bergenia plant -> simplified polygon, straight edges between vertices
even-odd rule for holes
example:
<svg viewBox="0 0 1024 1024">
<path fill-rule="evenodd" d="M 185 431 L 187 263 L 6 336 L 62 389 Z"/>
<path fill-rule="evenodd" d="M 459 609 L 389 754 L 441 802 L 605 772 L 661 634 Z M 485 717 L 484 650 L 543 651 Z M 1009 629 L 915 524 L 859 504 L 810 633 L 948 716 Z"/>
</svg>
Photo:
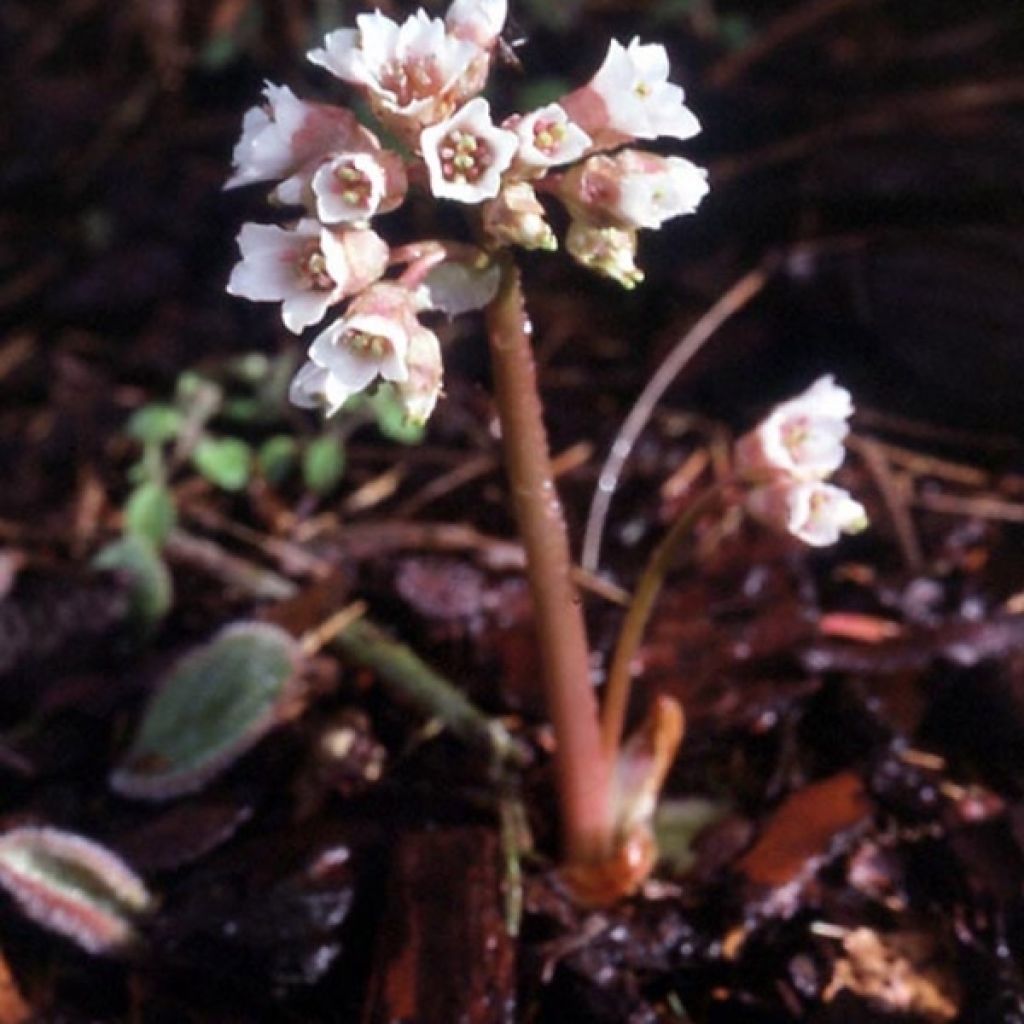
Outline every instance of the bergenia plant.
<svg viewBox="0 0 1024 1024">
<path fill-rule="evenodd" d="M 559 244 L 545 204 L 562 204 L 569 218 L 563 246 L 578 263 L 631 289 L 644 278 L 636 262 L 638 234 L 696 210 L 708 189 L 705 171 L 680 156 L 663 156 L 635 147 L 636 140 L 688 139 L 700 130 L 679 86 L 669 81 L 669 58 L 660 44 L 614 42 L 590 83 L 533 111 L 497 112 L 481 94 L 492 69 L 506 15 L 506 0 L 455 0 L 443 20 L 419 11 L 399 24 L 378 11 L 357 16 L 355 27 L 335 30 L 307 57 L 344 85 L 378 123 L 375 132 L 344 107 L 301 100 L 286 86 L 265 85 L 265 103 L 246 113 L 228 187 L 267 183 L 283 223 L 244 225 L 238 238 L 242 259 L 230 277 L 229 292 L 255 301 L 280 302 L 283 323 L 295 333 L 320 325 L 290 389 L 293 403 L 335 414 L 353 396 L 388 382 L 416 423 L 429 417 L 442 392 L 443 353 L 430 319 L 484 309 L 491 352 L 495 395 L 514 507 L 526 554 L 548 705 L 557 741 L 556 764 L 562 821 L 564 872 L 581 898 L 600 904 L 632 891 L 646 876 L 654 860 L 650 821 L 659 788 L 682 735 L 682 711 L 667 698 L 658 700 L 642 730 L 621 744 L 631 640 L 619 645 L 619 678 L 602 720 L 592 683 L 590 655 L 562 511 L 555 492 L 531 345 L 531 332 L 514 257 L 515 248 L 554 250 Z M 829 382 L 781 409 L 740 446 L 736 468 L 750 513 L 816 544 L 855 524 L 860 506 L 821 480 L 834 468 L 846 413 Z M 437 236 L 398 238 L 386 215 L 411 202 L 419 203 L 416 225 L 430 224 L 429 207 L 464 210 L 470 242 Z M 626 631 L 646 619 L 639 590 Z"/>
</svg>

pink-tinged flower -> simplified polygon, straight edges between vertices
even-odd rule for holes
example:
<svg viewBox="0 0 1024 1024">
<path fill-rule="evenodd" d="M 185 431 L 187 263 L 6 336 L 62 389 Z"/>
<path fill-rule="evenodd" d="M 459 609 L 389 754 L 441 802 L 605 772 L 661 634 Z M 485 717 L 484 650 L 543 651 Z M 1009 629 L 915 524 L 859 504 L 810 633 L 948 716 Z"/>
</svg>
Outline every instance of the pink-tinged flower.
<svg viewBox="0 0 1024 1024">
<path fill-rule="evenodd" d="M 237 240 L 243 258 L 232 271 L 227 288 L 230 294 L 256 301 L 282 301 L 282 319 L 286 327 L 295 334 L 320 320 L 330 306 L 359 291 L 379 278 L 387 268 L 389 251 L 385 242 L 370 229 L 336 231 L 325 228 L 315 220 L 303 219 L 292 229 L 251 223 L 243 226 Z"/>
<path fill-rule="evenodd" d="M 428 170 L 431 189 L 435 196 L 467 203 L 478 203 L 495 197 L 500 190 L 502 173 L 510 166 L 518 147 L 518 139 L 515 133 L 496 127 L 491 119 L 488 101 L 479 97 L 470 101 L 447 120 L 425 129 L 420 135 L 420 147 Z"/>
<path fill-rule="evenodd" d="M 789 533 L 811 546 L 825 546 L 836 543 L 842 533 L 858 533 L 867 527 L 868 521 L 865 508 L 843 489 L 820 481 L 805 481 L 783 479 L 778 482 L 752 489 L 745 497 L 746 510 L 756 519 L 778 530 Z"/>
<path fill-rule="evenodd" d="M 337 154 L 322 163 L 312 176 L 311 185 L 318 217 L 325 223 L 354 222 L 366 221 L 375 214 L 387 212 L 399 206 L 407 190 L 407 179 L 401 158 L 393 152 L 381 150 L 374 152 L 354 152 Z"/>
<path fill-rule="evenodd" d="M 665 157 L 637 150 L 627 149 L 611 156 L 600 154 L 591 157 L 569 171 L 559 183 L 558 194 L 575 214 L 594 223 L 634 228 L 660 228 L 666 219 L 694 212 L 708 190 L 706 171 L 680 157 Z"/>
<path fill-rule="evenodd" d="M 430 18 L 421 8 L 400 25 L 378 11 L 357 16 L 357 29 L 339 29 L 327 35 L 324 48 L 311 51 L 307 58 L 340 78 L 363 89 L 378 117 L 404 134 L 447 117 L 464 96 L 462 80 L 481 53 L 475 43 L 448 35 L 444 21 Z"/>
<path fill-rule="evenodd" d="M 395 385 L 401 399 L 408 419 L 418 425 L 424 424 L 431 414 L 441 393 L 443 372 L 440 343 L 436 334 L 423 326 L 411 334 L 406 360 L 407 378 Z"/>
<path fill-rule="evenodd" d="M 532 176 L 538 175 L 548 168 L 574 162 L 582 157 L 591 146 L 591 139 L 579 126 L 570 120 L 565 110 L 558 103 L 553 103 L 525 115 L 509 118 L 503 126 L 514 131 L 519 139 L 519 148 L 516 158 L 516 165 Z"/>
<path fill-rule="evenodd" d="M 361 131 L 354 115 L 345 109 L 299 100 L 289 88 L 267 82 L 264 87 L 265 105 L 252 108 L 244 115 L 242 135 L 233 152 L 234 173 L 224 187 L 230 188 L 287 177 L 312 160 L 320 158 L 333 149 L 348 148 Z"/>
<path fill-rule="evenodd" d="M 590 269 L 614 280 L 627 289 L 632 289 L 644 279 L 643 272 L 635 265 L 635 258 L 637 241 L 635 229 L 610 226 L 597 226 L 585 221 L 572 220 L 565 241 L 567 251 L 580 263 Z"/>
<path fill-rule="evenodd" d="M 458 39 L 470 41 L 482 49 L 489 49 L 495 44 L 504 26 L 507 15 L 508 0 L 453 0 L 445 19 L 449 32 Z"/>
<path fill-rule="evenodd" d="M 684 141 L 700 131 L 698 119 L 684 104 L 684 93 L 682 88 L 668 81 L 669 61 L 664 47 L 657 44 L 643 44 L 635 37 L 626 49 L 614 39 L 610 44 L 605 60 L 591 82 L 561 100 L 570 117 L 592 137 L 599 148 L 609 148 L 633 138 L 651 139 L 667 135 Z"/>
<path fill-rule="evenodd" d="M 416 300 L 407 289 L 388 283 L 378 283 L 365 290 L 353 300 L 345 316 L 331 325 L 316 338 L 308 350 L 309 361 L 301 368 L 292 382 L 290 396 L 293 403 L 305 407 L 327 406 L 328 416 L 337 412 L 348 398 L 370 386 L 378 377 L 399 384 L 409 379 L 408 357 L 413 338 L 423 329 L 416 318 Z"/>
<path fill-rule="evenodd" d="M 735 456 L 736 469 L 740 475 L 756 481 L 780 474 L 799 480 L 819 480 L 831 475 L 841 464 L 845 454 L 844 442 L 849 431 L 848 420 L 854 411 L 850 392 L 835 384 L 833 376 L 828 375 L 819 379 L 804 393 L 779 405 L 755 429 L 737 441 Z"/>
<path fill-rule="evenodd" d="M 557 241 L 545 217 L 545 211 L 531 185 L 525 182 L 513 182 L 503 187 L 496 198 L 485 203 L 482 208 L 482 224 L 485 234 L 492 240 L 501 245 L 519 245 L 526 249 L 541 249 L 550 251 L 557 248 Z"/>
</svg>

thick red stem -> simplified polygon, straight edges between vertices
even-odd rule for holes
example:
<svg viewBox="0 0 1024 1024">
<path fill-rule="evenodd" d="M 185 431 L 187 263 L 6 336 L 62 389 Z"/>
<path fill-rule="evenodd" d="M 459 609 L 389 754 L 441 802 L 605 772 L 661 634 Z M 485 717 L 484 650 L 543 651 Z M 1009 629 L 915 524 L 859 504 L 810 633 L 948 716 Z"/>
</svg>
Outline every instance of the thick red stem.
<svg viewBox="0 0 1024 1024">
<path fill-rule="evenodd" d="M 589 653 L 581 600 L 571 577 L 572 563 L 563 512 L 554 484 L 530 338 L 532 330 L 524 305 L 518 269 L 510 259 L 504 263 L 500 290 L 487 309 L 495 392 L 501 424 L 505 457 L 518 525 L 527 557 L 527 572 L 532 595 L 549 712 L 557 740 L 556 767 L 561 806 L 565 857 L 570 863 L 583 864 L 607 857 L 612 843 L 612 811 L 610 797 L 610 764 L 602 748 L 596 697 L 590 679 Z"/>
</svg>

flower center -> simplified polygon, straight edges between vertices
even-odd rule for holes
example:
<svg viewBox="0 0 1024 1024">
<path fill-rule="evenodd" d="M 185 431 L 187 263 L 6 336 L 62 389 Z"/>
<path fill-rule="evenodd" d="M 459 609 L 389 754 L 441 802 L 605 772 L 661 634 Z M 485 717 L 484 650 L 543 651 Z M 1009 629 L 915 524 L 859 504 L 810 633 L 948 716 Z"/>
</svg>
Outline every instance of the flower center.
<svg viewBox="0 0 1024 1024">
<path fill-rule="evenodd" d="M 299 277 L 309 290 L 320 291 L 330 291 L 335 287 L 335 283 L 327 271 L 326 258 L 318 245 L 314 243 L 300 255 L 297 268 Z"/>
<path fill-rule="evenodd" d="M 653 90 L 648 83 L 641 81 L 636 83 L 633 90 L 636 96 L 641 99 L 645 99 L 650 96 Z"/>
<path fill-rule="evenodd" d="M 784 446 L 794 460 L 799 460 L 810 435 L 810 424 L 806 417 L 801 416 L 786 422 L 781 429 L 781 439 Z"/>
<path fill-rule="evenodd" d="M 345 344 L 356 354 L 369 358 L 380 360 L 391 352 L 391 342 L 385 337 L 357 330 L 347 331 L 344 337 Z"/>
<path fill-rule="evenodd" d="M 564 123 L 551 119 L 538 119 L 533 128 L 535 148 L 546 156 L 550 157 L 554 156 L 566 137 L 566 129 Z"/>
<path fill-rule="evenodd" d="M 491 161 L 490 146 L 473 134 L 455 129 L 444 138 L 439 148 L 439 154 L 443 175 L 447 181 L 455 183 L 476 183 L 485 172 Z"/>
<path fill-rule="evenodd" d="M 431 57 L 410 57 L 403 61 L 395 59 L 382 66 L 379 78 L 382 88 L 393 95 L 397 106 L 405 107 L 414 102 L 436 96 L 443 86 L 436 60 Z"/>
<path fill-rule="evenodd" d="M 342 200 L 351 207 L 360 208 L 368 208 L 372 203 L 373 183 L 368 175 L 351 161 L 340 161 L 334 171 L 334 180 L 336 189 Z"/>
</svg>

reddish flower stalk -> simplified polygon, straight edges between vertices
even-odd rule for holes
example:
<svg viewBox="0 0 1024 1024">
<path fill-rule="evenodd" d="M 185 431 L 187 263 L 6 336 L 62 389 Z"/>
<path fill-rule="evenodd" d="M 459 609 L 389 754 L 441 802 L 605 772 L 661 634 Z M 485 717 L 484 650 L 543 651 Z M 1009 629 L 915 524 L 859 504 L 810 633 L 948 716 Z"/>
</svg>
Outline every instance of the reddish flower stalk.
<svg viewBox="0 0 1024 1024">
<path fill-rule="evenodd" d="M 544 675 L 544 688 L 557 742 L 556 767 L 561 804 L 564 857 L 571 864 L 593 863 L 608 857 L 614 840 L 610 793 L 611 763 L 602 749 L 597 704 L 590 677 L 589 653 L 581 601 L 570 574 L 571 558 L 563 512 L 554 484 L 531 344 L 532 327 L 525 309 L 518 270 L 510 258 L 503 263 L 501 287 L 486 311 L 495 389 L 506 462 L 518 525 L 524 545 Z"/>
</svg>

